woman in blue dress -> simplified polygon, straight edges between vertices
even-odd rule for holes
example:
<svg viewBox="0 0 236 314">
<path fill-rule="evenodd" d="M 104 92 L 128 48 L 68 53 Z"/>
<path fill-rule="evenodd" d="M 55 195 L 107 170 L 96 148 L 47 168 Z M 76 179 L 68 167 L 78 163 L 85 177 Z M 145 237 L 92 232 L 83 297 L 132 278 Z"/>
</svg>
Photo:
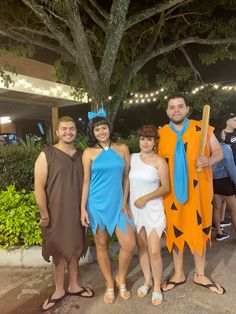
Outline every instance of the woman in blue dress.
<svg viewBox="0 0 236 314">
<path fill-rule="evenodd" d="M 129 186 L 128 176 L 130 164 L 130 158 L 129 151 L 126 145 L 115 142 L 115 139 L 112 133 L 112 126 L 106 118 L 106 113 L 102 108 L 96 113 L 89 112 L 88 115 L 90 121 L 88 127 L 88 147 L 84 152 L 82 157 L 84 172 L 84 177 L 81 208 L 81 224 L 86 227 L 90 226 L 93 232 L 96 246 L 97 255 L 97 259 L 105 280 L 106 285 L 106 289 L 104 297 L 104 302 L 111 305 L 114 301 L 114 283 L 111 272 L 111 267 L 109 253 L 109 237 L 115 232 L 121 247 L 119 255 L 119 270 L 115 279 L 115 283 L 119 289 L 120 295 L 125 300 L 130 299 L 131 293 L 127 290 L 125 282 L 127 271 L 132 258 L 135 245 L 135 238 L 133 228 L 133 223 L 131 219 L 131 214 L 127 204 L 128 200 Z"/>
</svg>

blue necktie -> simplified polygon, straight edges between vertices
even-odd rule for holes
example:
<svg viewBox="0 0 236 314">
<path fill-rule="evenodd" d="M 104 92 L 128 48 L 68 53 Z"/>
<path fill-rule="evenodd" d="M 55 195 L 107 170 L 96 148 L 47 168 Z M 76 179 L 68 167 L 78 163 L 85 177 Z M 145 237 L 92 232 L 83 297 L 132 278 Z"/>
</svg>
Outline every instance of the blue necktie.
<svg viewBox="0 0 236 314">
<path fill-rule="evenodd" d="M 186 154 L 183 141 L 182 140 L 182 136 L 188 127 L 191 120 L 187 119 L 184 123 L 183 128 L 179 131 L 175 128 L 172 122 L 169 123 L 169 127 L 176 133 L 177 137 L 177 141 L 174 156 L 174 190 L 176 198 L 179 202 L 179 203 L 184 204 L 188 199 L 188 167 L 187 163 Z"/>
</svg>

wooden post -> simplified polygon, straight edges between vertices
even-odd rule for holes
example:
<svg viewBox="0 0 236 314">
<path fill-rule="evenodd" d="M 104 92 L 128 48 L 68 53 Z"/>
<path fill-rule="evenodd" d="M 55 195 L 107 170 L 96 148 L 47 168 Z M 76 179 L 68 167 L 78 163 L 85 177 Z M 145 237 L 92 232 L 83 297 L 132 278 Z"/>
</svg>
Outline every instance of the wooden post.
<svg viewBox="0 0 236 314">
<path fill-rule="evenodd" d="M 52 138 L 53 144 L 56 143 L 57 139 L 56 132 L 56 125 L 58 121 L 59 114 L 58 113 L 58 105 L 54 105 L 54 107 L 53 105 L 51 109 L 52 117 Z"/>
</svg>

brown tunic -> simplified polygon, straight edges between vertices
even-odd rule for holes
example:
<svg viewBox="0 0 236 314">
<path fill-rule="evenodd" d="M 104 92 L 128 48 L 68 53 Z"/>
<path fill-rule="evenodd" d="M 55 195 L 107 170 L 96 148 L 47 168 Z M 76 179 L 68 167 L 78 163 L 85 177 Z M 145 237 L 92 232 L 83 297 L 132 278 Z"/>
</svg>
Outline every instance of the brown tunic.
<svg viewBox="0 0 236 314">
<path fill-rule="evenodd" d="M 81 154 L 79 150 L 72 156 L 53 146 L 44 149 L 48 167 L 48 175 L 46 187 L 47 202 L 50 218 L 50 225 L 46 228 L 42 228 L 43 232 L 43 237 L 42 254 L 45 260 L 49 262 L 52 255 L 54 262 L 59 258 L 63 257 L 69 263 L 74 255 L 78 260 L 85 251 L 87 247 L 87 241 L 85 233 L 80 221 L 80 207 L 83 176 L 83 171 L 81 159 Z"/>
</svg>

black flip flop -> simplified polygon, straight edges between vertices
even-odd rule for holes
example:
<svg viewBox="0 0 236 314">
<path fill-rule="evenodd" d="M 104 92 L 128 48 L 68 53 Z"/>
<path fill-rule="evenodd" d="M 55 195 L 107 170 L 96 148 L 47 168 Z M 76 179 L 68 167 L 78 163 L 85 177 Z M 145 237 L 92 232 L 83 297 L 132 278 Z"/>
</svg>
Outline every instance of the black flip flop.
<svg viewBox="0 0 236 314">
<path fill-rule="evenodd" d="M 226 291 L 224 287 L 219 284 L 220 288 L 221 287 L 223 291 L 223 293 L 217 293 L 217 292 L 210 289 L 211 288 L 213 287 L 217 289 L 218 291 L 219 289 L 219 288 L 214 281 L 210 280 L 212 282 L 208 284 L 204 284 L 198 283 L 195 281 L 193 282 L 197 285 L 199 285 L 208 289 L 212 292 L 216 293 L 220 295 L 223 295 Z"/>
<path fill-rule="evenodd" d="M 44 309 L 43 307 L 44 303 L 41 307 L 41 312 L 45 312 L 50 310 L 57 304 L 64 299 L 67 295 L 66 291 L 65 293 L 62 297 L 55 299 L 52 298 L 52 296 L 47 299 L 47 305 L 51 303 L 54 303 L 52 306 L 47 309 Z"/>
<path fill-rule="evenodd" d="M 83 289 L 77 292 L 69 292 L 68 290 L 67 294 L 70 296 L 79 296 L 85 298 L 92 298 L 94 296 L 94 292 L 93 290 L 89 288 L 89 290 L 84 287 L 81 288 Z M 89 293 L 91 292 L 91 295 L 84 295 L 82 294 L 86 292 Z"/>
<path fill-rule="evenodd" d="M 183 281 L 179 282 L 171 281 L 170 278 L 166 280 L 166 282 L 165 280 L 161 286 L 165 283 L 166 287 L 168 285 L 173 285 L 173 287 L 167 290 L 163 290 L 162 288 L 160 289 L 164 292 L 167 292 L 171 290 L 172 290 L 178 286 L 183 284 L 186 283 L 186 279 Z"/>
</svg>

